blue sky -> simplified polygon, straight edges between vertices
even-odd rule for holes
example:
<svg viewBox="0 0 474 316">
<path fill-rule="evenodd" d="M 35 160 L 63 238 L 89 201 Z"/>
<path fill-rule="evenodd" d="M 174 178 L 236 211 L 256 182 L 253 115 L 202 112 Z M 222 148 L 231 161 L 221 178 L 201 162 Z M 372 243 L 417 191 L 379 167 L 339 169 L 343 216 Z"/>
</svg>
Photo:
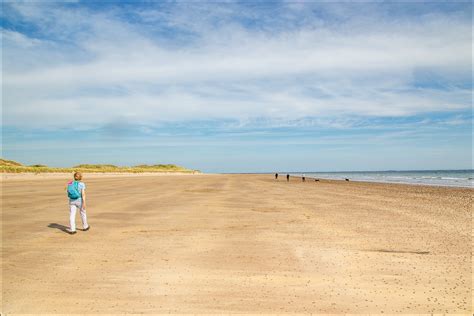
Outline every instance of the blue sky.
<svg viewBox="0 0 474 316">
<path fill-rule="evenodd" d="M 333 171 L 354 170 L 466 169 L 472 166 L 472 2 L 337 2 L 274 1 L 270 2 L 135 2 L 131 3 L 79 1 L 75 2 L 4 2 L 2 13 L 2 156 L 27 164 L 42 163 L 54 166 L 69 166 L 80 163 L 111 163 L 122 165 L 149 163 L 175 163 L 209 172 Z"/>
</svg>

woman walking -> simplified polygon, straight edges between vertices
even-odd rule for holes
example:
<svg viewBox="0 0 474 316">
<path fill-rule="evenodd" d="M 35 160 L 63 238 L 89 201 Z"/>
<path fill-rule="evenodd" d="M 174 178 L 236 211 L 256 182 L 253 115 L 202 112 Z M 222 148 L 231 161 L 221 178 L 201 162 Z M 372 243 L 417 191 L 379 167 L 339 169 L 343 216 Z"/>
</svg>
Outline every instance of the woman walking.
<svg viewBox="0 0 474 316">
<path fill-rule="evenodd" d="M 82 181 L 82 174 L 79 172 L 74 172 L 74 180 L 69 182 L 67 185 L 67 191 L 69 200 L 70 212 L 70 230 L 67 232 L 72 235 L 76 233 L 76 225 L 75 220 L 77 209 L 79 209 L 83 227 L 83 231 L 86 231 L 90 229 L 90 227 L 87 222 L 86 207 L 86 197 L 85 190 L 86 186 Z"/>
</svg>

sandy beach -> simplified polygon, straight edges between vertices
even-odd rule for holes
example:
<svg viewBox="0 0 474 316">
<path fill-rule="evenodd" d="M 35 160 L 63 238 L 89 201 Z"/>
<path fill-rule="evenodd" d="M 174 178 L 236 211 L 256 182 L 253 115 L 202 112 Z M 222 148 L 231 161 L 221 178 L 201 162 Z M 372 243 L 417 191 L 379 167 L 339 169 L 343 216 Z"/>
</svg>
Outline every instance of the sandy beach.
<svg viewBox="0 0 474 316">
<path fill-rule="evenodd" d="M 63 231 L 68 224 L 69 212 L 64 188 L 66 175 L 2 177 L 3 301 L 2 314 L 103 313 L 115 314 L 122 313 L 453 313 L 472 314 L 472 199 L 474 190 L 470 189 L 333 181 L 274 180 L 272 175 L 224 175 L 86 176 L 90 231 L 69 235 Z"/>
</svg>

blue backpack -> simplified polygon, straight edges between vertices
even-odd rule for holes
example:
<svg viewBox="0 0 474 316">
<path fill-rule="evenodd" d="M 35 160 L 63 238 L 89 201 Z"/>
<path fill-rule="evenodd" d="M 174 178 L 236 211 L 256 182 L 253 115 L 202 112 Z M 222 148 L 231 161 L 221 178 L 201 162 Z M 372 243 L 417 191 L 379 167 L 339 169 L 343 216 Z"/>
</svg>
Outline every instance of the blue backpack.
<svg viewBox="0 0 474 316">
<path fill-rule="evenodd" d="M 68 196 L 71 200 L 75 200 L 81 198 L 81 193 L 79 189 L 79 182 L 77 181 L 73 181 L 69 183 L 68 182 L 67 190 Z"/>
</svg>

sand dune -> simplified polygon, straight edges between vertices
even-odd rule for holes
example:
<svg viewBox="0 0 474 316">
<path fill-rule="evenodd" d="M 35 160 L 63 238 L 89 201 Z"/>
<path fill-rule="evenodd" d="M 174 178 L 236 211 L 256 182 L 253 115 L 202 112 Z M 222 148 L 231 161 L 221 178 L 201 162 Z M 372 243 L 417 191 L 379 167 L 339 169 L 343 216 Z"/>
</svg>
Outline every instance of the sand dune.
<svg viewBox="0 0 474 316">
<path fill-rule="evenodd" d="M 467 189 L 328 181 L 274 181 L 271 175 L 175 175 L 116 177 L 112 176 L 84 178 L 88 189 L 88 210 L 91 230 L 71 236 L 62 231 L 68 224 L 68 210 L 64 191 L 65 177 L 55 176 L 3 178 L 3 313 L 311 313 L 470 313 L 472 309 L 472 204 L 473 190 Z"/>
</svg>

